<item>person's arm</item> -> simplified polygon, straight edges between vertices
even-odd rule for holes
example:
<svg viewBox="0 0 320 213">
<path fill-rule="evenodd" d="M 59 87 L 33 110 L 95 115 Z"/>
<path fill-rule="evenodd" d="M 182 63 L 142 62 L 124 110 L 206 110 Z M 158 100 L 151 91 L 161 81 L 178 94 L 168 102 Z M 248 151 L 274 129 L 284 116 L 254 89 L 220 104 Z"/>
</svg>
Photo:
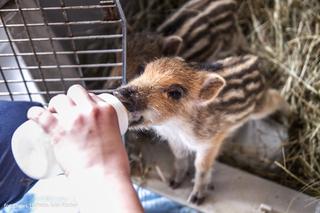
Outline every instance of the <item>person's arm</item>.
<svg viewBox="0 0 320 213">
<path fill-rule="evenodd" d="M 143 212 L 142 208 L 137 197 L 136 193 L 128 176 L 114 175 L 109 176 L 101 173 L 101 170 L 89 169 L 89 170 L 80 172 L 69 175 L 70 183 L 72 185 L 77 197 L 81 211 L 82 212 Z"/>
<path fill-rule="evenodd" d="M 67 95 L 58 95 L 51 99 L 47 110 L 42 108 L 36 107 L 30 109 L 27 116 L 38 123 L 46 132 L 50 134 L 54 141 L 53 146 L 57 160 L 65 172 L 76 194 L 79 204 L 81 212 L 143 212 L 143 210 L 132 185 L 130 177 L 129 164 L 126 152 L 122 142 L 115 111 L 109 104 L 98 104 L 101 100 L 96 96 L 88 94 L 86 90 L 80 86 L 74 86 L 69 89 Z"/>
</svg>

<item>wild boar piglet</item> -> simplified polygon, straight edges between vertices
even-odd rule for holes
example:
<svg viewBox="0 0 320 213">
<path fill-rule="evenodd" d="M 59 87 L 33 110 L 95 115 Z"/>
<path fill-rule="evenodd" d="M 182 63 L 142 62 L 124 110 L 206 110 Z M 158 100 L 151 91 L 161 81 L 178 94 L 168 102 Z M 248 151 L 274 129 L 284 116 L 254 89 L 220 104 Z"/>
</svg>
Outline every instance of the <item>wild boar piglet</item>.
<svg viewBox="0 0 320 213">
<path fill-rule="evenodd" d="M 152 128 L 158 135 L 167 140 L 175 157 L 174 172 L 169 184 L 174 188 L 178 187 L 184 179 L 189 168 L 187 157 L 189 153 L 195 152 L 195 178 L 193 190 L 189 197 L 189 202 L 200 204 L 204 199 L 211 180 L 211 173 L 212 167 L 225 138 L 229 136 L 238 128 L 251 119 L 258 119 L 263 118 L 278 110 L 289 113 L 289 107 L 276 90 L 266 88 L 263 76 L 258 69 L 258 58 L 252 55 L 238 57 L 231 57 L 209 64 L 189 63 L 180 58 L 161 58 L 147 64 L 142 75 L 116 90 L 114 94 L 122 101 L 129 111 L 130 123 L 130 129 Z"/>
</svg>

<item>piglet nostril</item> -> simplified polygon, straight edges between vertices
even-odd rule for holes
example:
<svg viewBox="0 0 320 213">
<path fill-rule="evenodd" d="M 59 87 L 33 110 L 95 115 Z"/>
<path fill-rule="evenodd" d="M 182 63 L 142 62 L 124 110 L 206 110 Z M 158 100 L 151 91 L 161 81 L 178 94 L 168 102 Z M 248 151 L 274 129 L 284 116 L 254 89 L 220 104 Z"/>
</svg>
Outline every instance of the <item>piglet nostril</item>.
<svg viewBox="0 0 320 213">
<path fill-rule="evenodd" d="M 124 90 L 126 90 L 124 88 L 121 88 L 117 89 L 113 91 L 113 95 L 122 100 L 123 99 L 128 98 L 123 94 L 125 94 Z"/>
<path fill-rule="evenodd" d="M 120 93 L 119 92 L 118 90 L 115 90 L 111 93 L 115 96 L 118 97 Z"/>
<path fill-rule="evenodd" d="M 113 95 L 117 97 L 124 105 L 127 109 L 129 111 L 134 111 L 136 107 L 135 106 L 137 101 L 136 100 L 135 93 L 136 95 L 135 89 L 128 87 L 123 87 L 125 88 L 120 88 L 116 90 L 113 91 Z"/>
</svg>

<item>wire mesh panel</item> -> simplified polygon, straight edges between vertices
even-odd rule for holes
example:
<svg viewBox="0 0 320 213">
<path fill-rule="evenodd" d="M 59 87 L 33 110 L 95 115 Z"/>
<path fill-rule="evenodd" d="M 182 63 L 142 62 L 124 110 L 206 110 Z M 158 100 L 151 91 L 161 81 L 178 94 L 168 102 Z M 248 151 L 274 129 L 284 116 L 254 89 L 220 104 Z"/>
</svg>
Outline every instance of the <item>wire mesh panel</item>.
<svg viewBox="0 0 320 213">
<path fill-rule="evenodd" d="M 46 102 L 53 96 L 65 92 L 72 84 L 81 84 L 93 92 L 108 92 L 111 88 L 104 88 L 105 81 L 117 79 L 125 83 L 126 24 L 122 9 L 118 0 L 110 0 L 106 1 L 92 0 L 88 1 L 82 0 L 8 0 L 0 9 L 0 100 L 24 100 Z M 112 69 L 120 70 L 119 76 L 107 77 Z"/>
</svg>

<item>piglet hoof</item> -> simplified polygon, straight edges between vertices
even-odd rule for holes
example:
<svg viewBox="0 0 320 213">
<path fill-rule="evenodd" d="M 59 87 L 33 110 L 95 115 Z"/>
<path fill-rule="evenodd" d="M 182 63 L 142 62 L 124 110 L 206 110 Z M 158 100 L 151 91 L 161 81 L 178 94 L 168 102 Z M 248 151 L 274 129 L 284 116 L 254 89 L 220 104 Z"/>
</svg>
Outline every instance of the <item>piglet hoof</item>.
<svg viewBox="0 0 320 213">
<path fill-rule="evenodd" d="M 200 205 L 204 202 L 206 197 L 202 195 L 199 195 L 199 193 L 193 193 L 189 196 L 188 201 L 188 202 L 196 205 Z"/>
<path fill-rule="evenodd" d="M 169 181 L 169 185 L 172 189 L 176 189 L 176 188 L 180 187 L 181 183 L 182 182 L 178 182 L 174 179 L 172 177 Z"/>
</svg>

